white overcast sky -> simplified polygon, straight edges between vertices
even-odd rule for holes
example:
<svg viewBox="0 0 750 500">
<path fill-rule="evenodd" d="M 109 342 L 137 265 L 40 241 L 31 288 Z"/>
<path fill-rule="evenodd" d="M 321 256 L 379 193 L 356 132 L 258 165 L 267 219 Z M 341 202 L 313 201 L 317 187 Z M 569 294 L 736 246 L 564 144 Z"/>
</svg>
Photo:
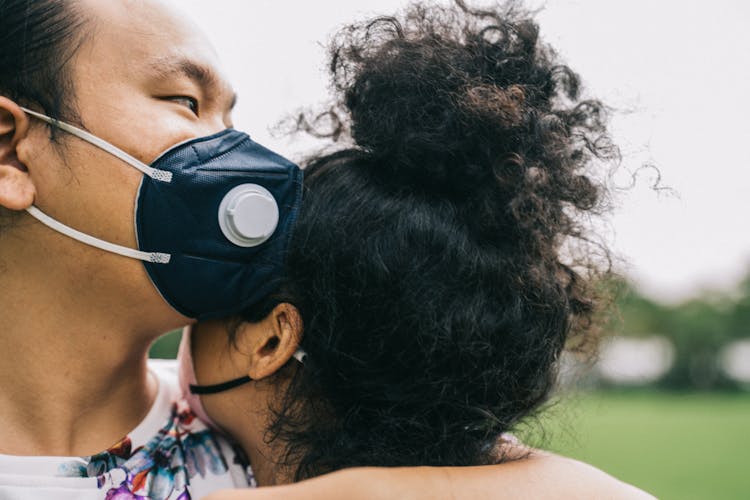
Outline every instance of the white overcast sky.
<svg viewBox="0 0 750 500">
<path fill-rule="evenodd" d="M 628 263 L 621 267 L 647 292 L 662 299 L 679 300 L 701 290 L 728 287 L 750 269 L 750 106 L 747 90 L 750 78 L 750 2 L 739 0 L 549 0 L 543 4 L 536 0 L 528 5 L 545 7 L 538 16 L 543 38 L 554 46 L 570 66 L 582 75 L 588 93 L 623 111 L 613 117 L 613 135 L 625 154 L 624 167 L 633 170 L 645 163 L 657 164 L 667 185 L 679 195 L 658 194 L 648 188 L 654 176 L 645 174 L 634 189 L 619 200 L 610 238 L 616 251 Z M 273 136 L 269 128 L 296 109 L 322 102 L 328 95 L 324 43 L 339 25 L 371 15 L 392 13 L 407 4 L 406 0 L 318 0 L 313 2 L 284 0 L 174 0 L 205 31 L 214 44 L 240 97 L 235 116 L 236 127 L 249 132 L 256 140 L 293 158 L 309 148 L 310 143 Z"/>
</svg>

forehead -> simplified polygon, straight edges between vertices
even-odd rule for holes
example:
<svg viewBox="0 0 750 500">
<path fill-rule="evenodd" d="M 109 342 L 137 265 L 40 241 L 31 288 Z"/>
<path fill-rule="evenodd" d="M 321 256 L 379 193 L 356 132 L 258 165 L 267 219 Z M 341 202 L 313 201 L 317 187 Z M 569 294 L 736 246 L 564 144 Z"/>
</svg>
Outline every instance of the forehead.
<svg viewBox="0 0 750 500">
<path fill-rule="evenodd" d="M 201 30 L 177 11 L 165 4 L 155 0 L 79 0 L 82 10 L 88 21 L 89 35 L 80 48 L 75 65 L 85 80 L 107 78 L 131 80 L 141 77 L 148 77 L 161 70 L 189 62 L 196 67 L 207 69 L 226 87 L 226 80 L 222 74 L 215 51 Z"/>
</svg>

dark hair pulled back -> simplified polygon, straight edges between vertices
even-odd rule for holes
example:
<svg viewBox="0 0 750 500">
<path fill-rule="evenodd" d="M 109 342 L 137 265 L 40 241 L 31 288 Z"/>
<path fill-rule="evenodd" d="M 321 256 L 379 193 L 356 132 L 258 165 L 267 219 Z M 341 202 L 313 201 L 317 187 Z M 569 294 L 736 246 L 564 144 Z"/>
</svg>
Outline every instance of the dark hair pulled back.
<svg viewBox="0 0 750 500">
<path fill-rule="evenodd" d="M 282 440 L 299 479 L 349 466 L 462 465 L 498 462 L 497 439 L 544 403 L 555 384 L 558 359 L 565 346 L 596 346 L 597 280 L 608 272 L 606 247 L 594 245 L 602 261 L 586 250 L 595 239 L 584 222 L 604 206 L 605 182 L 594 174 L 598 159 L 611 159 L 617 152 L 607 139 L 604 107 L 596 100 L 581 100 L 579 77 L 539 40 L 537 24 L 514 3 L 477 11 L 459 1 L 448 7 L 416 2 L 398 17 L 382 17 L 344 28 L 332 41 L 330 69 L 338 101 L 323 114 L 299 117 L 298 128 L 336 140 L 340 150 L 309 160 L 303 206 L 289 252 L 287 274 L 280 292 L 246 313 L 246 319 L 256 321 L 280 301 L 296 304 L 304 320 L 305 365 L 295 372 L 267 438 Z"/>
</svg>

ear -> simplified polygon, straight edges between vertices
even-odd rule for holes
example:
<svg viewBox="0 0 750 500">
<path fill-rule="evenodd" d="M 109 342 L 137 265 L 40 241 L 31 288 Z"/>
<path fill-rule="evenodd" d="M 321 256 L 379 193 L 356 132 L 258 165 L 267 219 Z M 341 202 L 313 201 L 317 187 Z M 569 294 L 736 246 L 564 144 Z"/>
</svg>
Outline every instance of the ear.
<svg viewBox="0 0 750 500">
<path fill-rule="evenodd" d="M 19 143 L 27 136 L 29 128 L 29 120 L 24 111 L 14 102 L 0 95 L 0 205 L 11 210 L 24 210 L 33 204 L 36 193 L 35 187 L 32 181 L 27 168 L 19 159 L 18 152 Z"/>
<path fill-rule="evenodd" d="M 302 321 L 298 310 L 290 304 L 283 303 L 276 306 L 273 310 L 261 323 L 254 325 L 249 325 L 253 331 L 245 333 L 249 335 L 248 341 L 250 349 L 250 365 L 247 374 L 254 380 L 260 380 L 275 373 L 287 364 L 299 347 L 303 331 Z"/>
</svg>

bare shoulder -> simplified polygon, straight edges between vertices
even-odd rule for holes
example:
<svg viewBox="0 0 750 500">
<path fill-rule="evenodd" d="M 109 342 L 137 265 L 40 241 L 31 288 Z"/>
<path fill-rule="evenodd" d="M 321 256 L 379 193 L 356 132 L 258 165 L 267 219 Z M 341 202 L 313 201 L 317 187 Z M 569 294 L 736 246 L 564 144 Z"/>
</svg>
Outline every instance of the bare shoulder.
<svg viewBox="0 0 750 500">
<path fill-rule="evenodd" d="M 534 494 L 535 498 L 562 498 L 627 500 L 654 499 L 655 497 L 630 484 L 624 482 L 591 465 L 578 460 L 537 449 L 527 449 L 528 456 L 510 463 L 503 464 L 497 467 L 509 467 L 504 471 L 522 491 Z"/>
</svg>

